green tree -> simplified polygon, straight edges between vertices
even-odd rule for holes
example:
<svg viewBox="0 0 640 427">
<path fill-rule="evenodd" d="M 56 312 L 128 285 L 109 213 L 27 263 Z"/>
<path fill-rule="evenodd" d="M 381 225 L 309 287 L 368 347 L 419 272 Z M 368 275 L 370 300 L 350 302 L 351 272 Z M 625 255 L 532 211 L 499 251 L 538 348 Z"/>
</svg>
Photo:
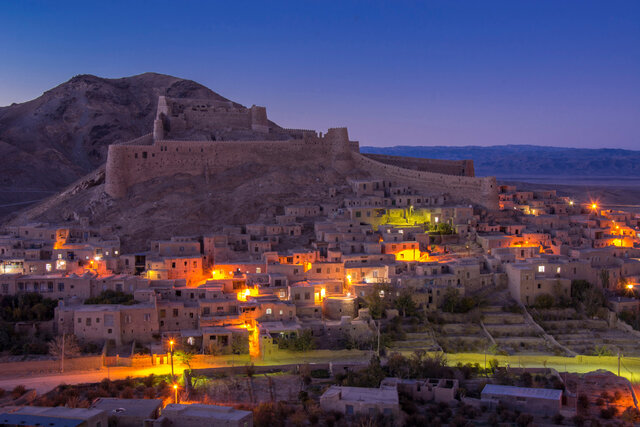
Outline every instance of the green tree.
<svg viewBox="0 0 640 427">
<path fill-rule="evenodd" d="M 377 284 L 372 287 L 371 291 L 366 294 L 364 298 L 365 305 L 368 307 L 371 317 L 375 319 L 379 319 L 383 317 L 385 311 L 389 306 L 389 297 L 391 290 L 391 286 L 384 284 Z"/>
<path fill-rule="evenodd" d="M 187 366 L 189 371 L 191 370 L 191 364 L 193 360 L 195 354 L 189 351 L 177 350 L 174 354 L 178 361 L 183 364 Z"/>
<path fill-rule="evenodd" d="M 609 288 L 610 280 L 610 276 L 609 271 L 604 268 L 600 270 L 599 275 L 602 286 L 603 289 L 607 289 Z"/>
<path fill-rule="evenodd" d="M 313 350 L 315 347 L 315 342 L 312 333 L 311 329 L 306 329 L 299 334 L 285 339 L 281 339 L 278 343 L 279 344 L 279 348 L 286 349 L 293 351 L 301 352 Z"/>
<path fill-rule="evenodd" d="M 238 335 L 233 335 L 231 345 L 232 354 L 240 355 L 241 354 L 245 354 L 249 353 L 249 344 L 248 340 L 246 336 Z"/>
<path fill-rule="evenodd" d="M 552 296 L 548 294 L 540 294 L 535 298 L 533 306 L 536 308 L 541 309 L 549 309 L 553 307 L 555 302 L 553 296 Z"/>
<path fill-rule="evenodd" d="M 401 293 L 395 300 L 395 307 L 401 312 L 403 317 L 407 317 L 407 315 L 412 316 L 415 314 L 416 309 L 416 305 L 409 289 L 405 288 Z"/>
</svg>

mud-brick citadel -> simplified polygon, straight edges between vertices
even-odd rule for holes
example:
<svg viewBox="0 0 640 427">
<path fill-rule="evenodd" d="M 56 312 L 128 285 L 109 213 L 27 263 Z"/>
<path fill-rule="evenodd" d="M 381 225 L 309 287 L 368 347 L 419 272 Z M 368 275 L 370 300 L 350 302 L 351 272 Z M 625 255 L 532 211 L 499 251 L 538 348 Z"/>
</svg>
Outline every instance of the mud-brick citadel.
<svg viewBox="0 0 640 427">
<path fill-rule="evenodd" d="M 491 209 L 498 209 L 498 190 L 495 177 L 475 177 L 472 159 L 459 161 L 411 158 L 360 153 L 358 141 L 349 141 L 347 128 L 331 128 L 324 134 L 315 131 L 281 128 L 268 120 L 265 108 L 256 106 L 246 108 L 228 101 L 221 101 L 160 97 L 152 133 L 126 143 L 111 145 L 108 150 L 105 181 L 106 193 L 115 198 L 125 197 L 130 186 L 156 178 L 181 173 L 212 176 L 234 167 L 264 163 L 288 166 L 322 165 L 348 177 L 353 174 L 369 176 L 396 185 L 406 185 L 426 193 L 447 194 L 451 201 L 473 203 Z"/>
</svg>

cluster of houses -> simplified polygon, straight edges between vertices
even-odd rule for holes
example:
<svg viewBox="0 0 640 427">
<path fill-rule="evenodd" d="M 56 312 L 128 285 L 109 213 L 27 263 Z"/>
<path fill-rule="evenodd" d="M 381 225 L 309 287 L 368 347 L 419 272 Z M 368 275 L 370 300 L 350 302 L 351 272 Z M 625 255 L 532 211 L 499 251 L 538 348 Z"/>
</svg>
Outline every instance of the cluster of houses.
<svg viewBox="0 0 640 427">
<path fill-rule="evenodd" d="M 638 214 L 601 209 L 597 204 L 581 205 L 552 191 L 522 192 L 511 186 L 500 187 L 500 211 L 488 211 L 452 203 L 445 195 L 431 196 L 382 180 L 349 180 L 348 197 L 321 204 L 282 207 L 278 215 L 244 226 L 223 226 L 218 232 L 202 236 L 175 236 L 167 240 L 154 240 L 138 252 L 123 252 L 113 229 L 92 227 L 83 219 L 70 225 L 35 224 L 7 227 L 0 239 L 0 296 L 34 292 L 60 301 L 55 316 L 55 331 L 76 335 L 80 341 L 152 344 L 169 337 L 198 352 L 215 353 L 246 351 L 262 358 L 278 350 L 279 342 L 309 329 L 323 346 L 335 347 L 347 338 L 364 343 L 376 332 L 366 310 L 359 309 L 359 300 L 374 292 L 392 299 L 408 288 L 418 308 L 427 311 L 439 310 L 450 287 L 462 295 L 497 286 L 508 286 L 515 301 L 529 306 L 543 293 L 557 298 L 570 295 L 571 280 L 582 279 L 612 291 L 621 286 L 634 290 L 640 280 L 640 240 L 638 236 Z M 135 304 L 85 304 L 86 299 L 100 296 L 106 290 L 134 295 Z M 639 310 L 638 298 L 611 299 L 617 310 Z M 384 284 L 390 294 L 385 295 L 379 284 Z"/>
</svg>

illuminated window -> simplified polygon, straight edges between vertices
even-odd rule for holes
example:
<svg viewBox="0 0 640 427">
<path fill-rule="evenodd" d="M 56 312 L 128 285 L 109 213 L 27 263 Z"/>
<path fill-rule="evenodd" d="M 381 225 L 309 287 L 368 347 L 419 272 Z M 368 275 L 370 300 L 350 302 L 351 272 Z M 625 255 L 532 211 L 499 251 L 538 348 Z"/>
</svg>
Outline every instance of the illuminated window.
<svg viewBox="0 0 640 427">
<path fill-rule="evenodd" d="M 267 308 L 266 310 L 266 314 L 269 315 L 273 314 L 272 313 L 272 309 L 271 308 Z"/>
<path fill-rule="evenodd" d="M 557 267 L 556 271 L 558 274 L 561 273 L 561 267 Z"/>
<path fill-rule="evenodd" d="M 538 272 L 540 273 L 544 273 L 545 271 L 545 266 L 538 266 Z"/>
<path fill-rule="evenodd" d="M 45 267 L 46 271 L 49 272 L 52 270 L 52 264 L 48 263 L 47 263 Z"/>
</svg>

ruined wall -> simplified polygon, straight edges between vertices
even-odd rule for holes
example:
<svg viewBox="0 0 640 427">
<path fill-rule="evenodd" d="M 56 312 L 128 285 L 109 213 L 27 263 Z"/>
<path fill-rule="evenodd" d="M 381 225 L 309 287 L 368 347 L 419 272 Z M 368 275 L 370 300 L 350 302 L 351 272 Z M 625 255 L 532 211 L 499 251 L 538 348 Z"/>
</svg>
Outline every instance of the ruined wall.
<svg viewBox="0 0 640 427">
<path fill-rule="evenodd" d="M 130 186 L 155 178 L 182 173 L 195 175 L 220 173 L 228 169 L 251 163 L 261 164 L 303 166 L 307 164 L 331 166 L 340 173 L 349 174 L 354 168 L 369 172 L 372 176 L 408 185 L 422 191 L 448 193 L 456 200 L 464 200 L 493 209 L 498 209 L 497 183 L 494 177 L 479 178 L 473 177 L 473 165 L 471 161 L 454 161 L 427 159 L 415 159 L 392 156 L 363 155 L 358 152 L 358 142 L 349 141 L 347 128 L 335 128 L 328 131 L 324 136 L 311 132 L 301 132 L 301 139 L 281 141 L 198 141 L 154 140 L 150 134 L 124 144 L 109 145 L 105 174 L 105 191 L 114 198 L 125 197 Z M 259 106 L 246 110 L 258 126 L 266 121 L 266 113 Z"/>
<path fill-rule="evenodd" d="M 387 179 L 399 183 L 404 183 L 414 188 L 426 191 L 448 192 L 455 200 L 466 200 L 490 209 L 498 209 L 497 183 L 495 177 L 483 177 L 483 178 L 449 175 L 403 168 L 374 160 L 359 153 L 353 152 L 352 157 L 356 167 L 367 171 L 375 177 Z"/>
<path fill-rule="evenodd" d="M 110 195 L 117 198 L 125 196 L 128 188 L 135 184 L 159 177 L 183 173 L 194 175 L 219 173 L 227 169 L 250 163 L 265 163 L 277 165 L 303 165 L 309 162 L 316 164 L 330 164 L 340 171 L 349 171 L 352 167 L 347 129 L 330 129 L 324 137 L 308 135 L 299 140 L 277 141 L 178 141 L 160 140 L 151 145 L 109 145 L 105 176 L 105 191 Z"/>
<path fill-rule="evenodd" d="M 473 164 L 473 160 L 451 160 L 435 159 L 417 158 L 396 156 L 376 154 L 362 154 L 367 157 L 380 162 L 404 168 L 431 172 L 451 175 L 455 175 L 473 177 L 475 176 Z"/>
<path fill-rule="evenodd" d="M 269 129 L 266 108 L 253 105 L 250 109 L 224 101 L 172 98 L 160 96 L 159 98 L 157 119 L 163 114 L 169 122 L 171 131 L 178 132 L 188 129 L 208 130 L 229 128 L 234 129 L 248 129 L 266 133 Z"/>
</svg>

